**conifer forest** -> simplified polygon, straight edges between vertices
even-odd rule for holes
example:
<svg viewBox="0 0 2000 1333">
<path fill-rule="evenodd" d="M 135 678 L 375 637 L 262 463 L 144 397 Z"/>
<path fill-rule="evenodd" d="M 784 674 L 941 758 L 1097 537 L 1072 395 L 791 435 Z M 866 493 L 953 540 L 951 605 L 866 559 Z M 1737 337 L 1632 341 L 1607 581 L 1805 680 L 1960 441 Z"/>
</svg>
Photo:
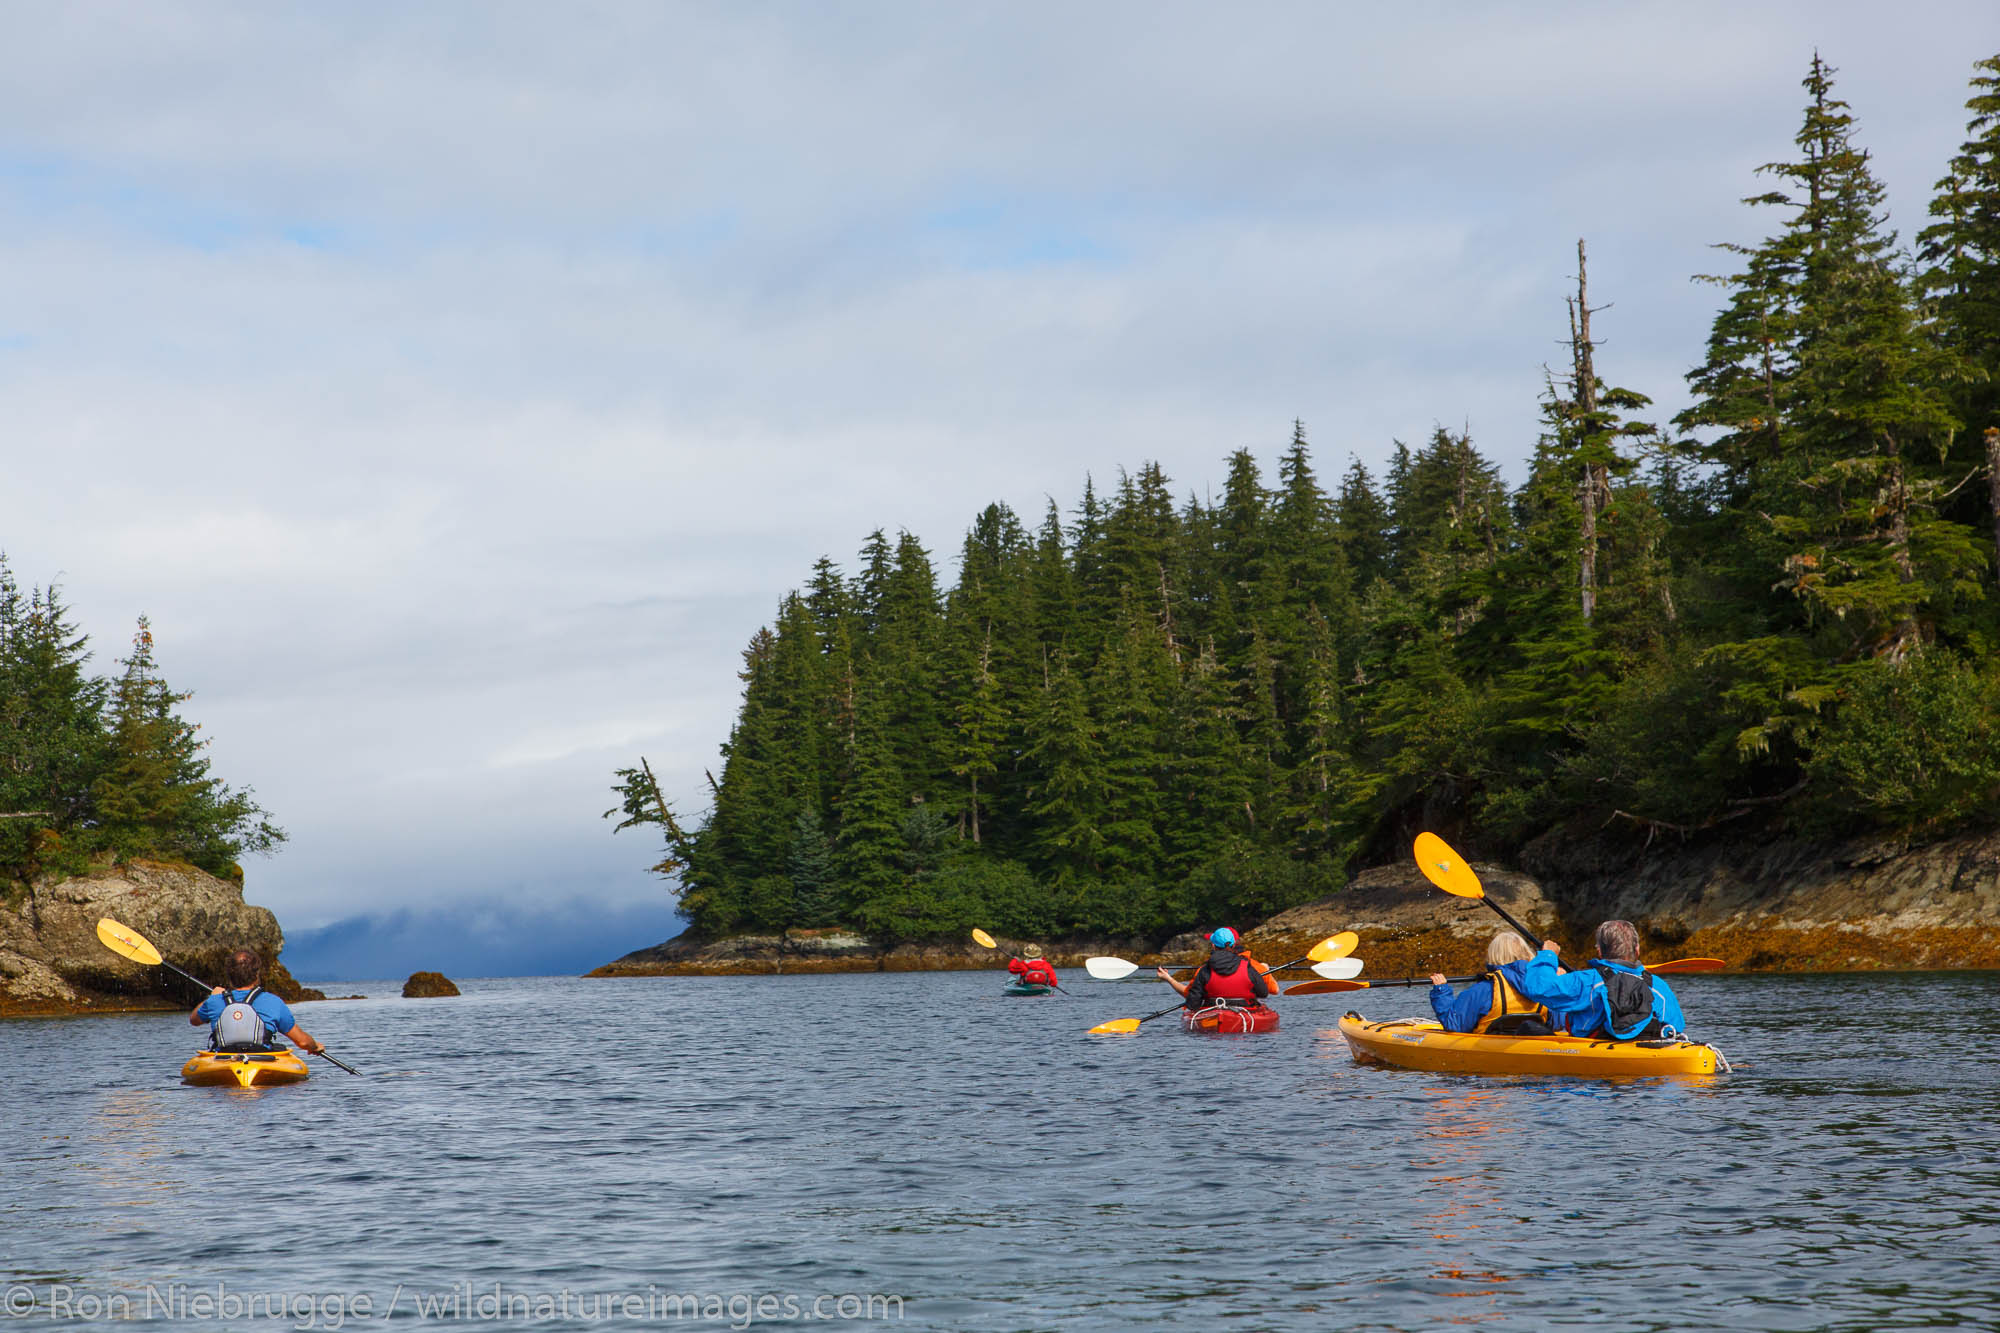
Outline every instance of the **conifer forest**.
<svg viewBox="0 0 2000 1333">
<path fill-rule="evenodd" d="M 1577 287 L 1533 336 L 1567 338 L 1542 398 L 1539 443 L 1518 487 L 1461 431 L 1395 445 L 1385 469 L 1322 470 L 1299 423 L 1271 475 L 1238 450 L 1215 478 L 1172 478 L 1145 462 L 1037 515 L 994 504 L 976 514 L 948 568 L 911 533 L 870 533 L 850 566 L 822 558 L 743 652 L 743 699 L 701 818 L 677 816 L 646 763 L 617 774 L 615 818 L 659 832 L 685 919 L 707 934 L 841 925 L 886 938 L 922 938 L 981 925 L 1011 934 L 1144 933 L 1255 919 L 1337 889 L 1357 866 L 1403 854 L 1418 828 L 1460 831 L 1501 854 L 1540 838 L 1625 829 L 1632 838 L 1944 832 L 2000 810 L 2000 57 L 1972 66 L 1966 141 L 1943 166 L 1914 239 L 1898 240 L 1856 116 L 1815 56 L 1792 151 L 1747 183 L 1759 243 L 1717 247 L 1713 328 L 1689 358 L 1687 410 L 1664 420 L 1594 342 L 1586 247 L 1577 242 Z"/>
</svg>

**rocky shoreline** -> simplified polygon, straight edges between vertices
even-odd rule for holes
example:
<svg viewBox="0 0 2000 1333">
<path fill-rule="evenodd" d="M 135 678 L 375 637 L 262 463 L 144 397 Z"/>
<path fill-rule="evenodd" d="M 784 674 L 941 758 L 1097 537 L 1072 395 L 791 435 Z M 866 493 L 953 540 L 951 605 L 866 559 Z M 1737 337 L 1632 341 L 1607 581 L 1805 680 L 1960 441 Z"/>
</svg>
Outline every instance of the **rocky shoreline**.
<svg viewBox="0 0 2000 1333">
<path fill-rule="evenodd" d="M 1647 841 L 1617 833 L 1544 838 L 1524 849 L 1518 868 L 1473 860 L 1489 895 L 1530 928 L 1582 953 L 1598 920 L 1622 916 L 1640 926 L 1645 957 L 1718 956 L 1736 971 L 2000 968 L 2000 831 L 1978 831 L 1924 844 L 1874 838 L 1819 844 L 1785 840 Z M 1275 964 L 1303 954 L 1315 941 L 1343 929 L 1359 932 L 1368 975 L 1383 977 L 1475 970 L 1500 919 L 1484 905 L 1437 892 L 1408 861 L 1364 870 L 1340 893 L 1288 910 L 1245 932 L 1258 958 Z M 685 976 L 978 969 L 1004 967 L 1004 958 L 967 940 L 879 945 L 851 932 L 831 930 L 707 940 L 683 936 L 624 956 L 587 974 L 592 977 Z M 1116 954 L 1142 963 L 1192 961 L 1203 951 L 1200 934 L 1161 939 L 1079 937 L 1039 940 L 1058 967 L 1078 967 L 1090 954 Z M 1002 947 L 1017 950 L 1025 941 L 1000 940 Z"/>
<path fill-rule="evenodd" d="M 139 859 L 120 866 L 102 862 L 83 875 L 31 885 L 0 902 L 0 1018 L 186 1009 L 201 998 L 192 985 L 163 967 L 139 965 L 110 952 L 95 936 L 97 919 L 110 916 L 140 932 L 170 961 L 197 977 L 221 978 L 223 960 L 235 947 L 254 947 L 273 962 L 265 984 L 289 1003 L 324 999 L 322 992 L 300 985 L 278 960 L 283 947 L 283 933 L 271 910 L 245 903 L 241 883 L 216 878 L 187 864 Z"/>
</svg>

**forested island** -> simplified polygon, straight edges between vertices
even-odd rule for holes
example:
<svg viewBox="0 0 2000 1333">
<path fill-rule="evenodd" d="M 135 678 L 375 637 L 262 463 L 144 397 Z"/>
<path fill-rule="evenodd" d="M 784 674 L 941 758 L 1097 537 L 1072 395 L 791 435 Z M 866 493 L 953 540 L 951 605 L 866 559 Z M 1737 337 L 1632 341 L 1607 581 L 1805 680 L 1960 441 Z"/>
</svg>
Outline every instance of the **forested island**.
<svg viewBox="0 0 2000 1333">
<path fill-rule="evenodd" d="M 204 738 L 177 710 L 190 695 L 167 684 L 156 661 L 150 624 L 141 616 L 129 651 L 115 677 L 90 674 L 91 649 L 54 585 L 23 590 L 0 553 L 0 880 L 10 899 L 37 877 L 79 873 L 95 858 L 159 857 L 188 864 L 215 876 L 240 879 L 239 857 L 270 852 L 286 838 L 247 789 L 233 789 L 211 773 Z"/>
<path fill-rule="evenodd" d="M 1180 489 L 1152 463 L 1030 521 L 995 503 L 971 523 L 950 588 L 915 535 L 870 534 L 852 575 L 823 558 L 744 651 L 743 702 L 699 826 L 678 819 L 646 763 L 617 773 L 618 827 L 657 826 L 691 933 L 708 937 L 841 925 L 883 940 L 928 939 L 979 925 L 1015 936 L 1161 934 L 1202 922 L 1259 920 L 1339 888 L 1359 866 L 1406 855 L 1411 833 L 1433 827 L 1504 859 L 1538 838 L 1619 833 L 1633 840 L 1846 836 L 1871 831 L 1919 841 L 1994 826 L 2000 795 L 2000 55 L 1974 65 L 1968 139 L 1945 166 L 1913 246 L 1900 247 L 1849 108 L 1815 55 L 1793 154 L 1765 167 L 1750 206 L 1770 221 L 1759 244 L 1721 246 L 1720 309 L 1688 380 L 1693 405 L 1665 422 L 1599 358 L 1581 242 L 1565 364 L 1549 373 L 1530 475 L 1513 489 L 1463 430 L 1396 446 L 1383 476 L 1352 461 L 1336 479 L 1319 472 L 1301 423 L 1269 479 L 1246 450 L 1229 456 L 1219 492 Z"/>
<path fill-rule="evenodd" d="M 149 624 L 143 616 L 115 676 L 90 672 L 91 649 L 55 585 L 23 589 L 0 554 L 0 1014 L 86 1012 L 187 1003 L 186 987 L 162 971 L 123 962 L 97 941 L 94 922 L 108 914 L 139 928 L 183 965 L 219 976 L 222 957 L 240 945 L 261 949 L 271 961 L 266 984 L 289 1000 L 321 997 L 295 983 L 278 959 L 283 934 L 270 910 L 244 903 L 240 857 L 272 851 L 286 838 L 247 788 L 233 788 L 211 772 L 204 737 L 179 711 L 189 695 L 165 681 Z"/>
</svg>

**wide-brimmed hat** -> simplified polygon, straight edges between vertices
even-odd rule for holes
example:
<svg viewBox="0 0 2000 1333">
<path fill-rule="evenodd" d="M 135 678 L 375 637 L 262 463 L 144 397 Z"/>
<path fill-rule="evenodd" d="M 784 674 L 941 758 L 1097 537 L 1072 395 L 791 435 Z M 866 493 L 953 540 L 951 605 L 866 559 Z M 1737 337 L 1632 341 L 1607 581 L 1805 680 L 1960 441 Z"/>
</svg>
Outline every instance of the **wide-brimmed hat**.
<svg viewBox="0 0 2000 1333">
<path fill-rule="evenodd" d="M 1023 951 L 1024 957 L 1031 960 L 1043 958 L 1043 951 L 1039 945 L 1030 944 L 1025 947 Z"/>
</svg>

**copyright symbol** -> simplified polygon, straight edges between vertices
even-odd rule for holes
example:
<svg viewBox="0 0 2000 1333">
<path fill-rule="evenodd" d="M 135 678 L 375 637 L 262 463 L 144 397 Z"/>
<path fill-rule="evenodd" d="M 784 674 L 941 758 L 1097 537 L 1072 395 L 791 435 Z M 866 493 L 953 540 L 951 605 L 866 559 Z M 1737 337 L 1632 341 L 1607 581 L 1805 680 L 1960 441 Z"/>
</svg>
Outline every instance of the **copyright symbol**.
<svg viewBox="0 0 2000 1333">
<path fill-rule="evenodd" d="M 8 1287 L 5 1294 L 4 1309 L 6 1314 L 11 1317 L 22 1317 L 32 1313 L 37 1306 L 32 1288 L 23 1284 L 16 1284 Z"/>
</svg>

